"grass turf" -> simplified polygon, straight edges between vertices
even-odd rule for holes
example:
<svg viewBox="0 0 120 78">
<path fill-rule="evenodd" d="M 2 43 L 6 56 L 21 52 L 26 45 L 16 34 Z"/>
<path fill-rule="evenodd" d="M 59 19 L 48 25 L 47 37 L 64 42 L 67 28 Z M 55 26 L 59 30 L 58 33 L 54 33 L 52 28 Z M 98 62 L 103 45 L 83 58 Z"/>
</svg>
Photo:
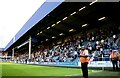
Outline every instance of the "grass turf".
<svg viewBox="0 0 120 78">
<path fill-rule="evenodd" d="M 20 64 L 8 63 L 1 63 L 2 65 L 2 76 L 82 76 L 82 72 L 80 68 L 70 68 L 56 67 L 43 66 L 33 65 Z M 120 74 L 117 72 L 108 71 L 104 71 L 98 70 L 99 71 L 95 70 L 89 70 L 89 76 L 117 76 Z"/>
<path fill-rule="evenodd" d="M 80 69 L 67 68 L 57 67 L 51 67 L 45 66 L 31 65 L 20 64 L 8 63 L 2 63 L 2 75 L 5 76 L 62 76 L 74 74 L 79 74 L 77 75 L 81 74 L 81 73 Z"/>
</svg>

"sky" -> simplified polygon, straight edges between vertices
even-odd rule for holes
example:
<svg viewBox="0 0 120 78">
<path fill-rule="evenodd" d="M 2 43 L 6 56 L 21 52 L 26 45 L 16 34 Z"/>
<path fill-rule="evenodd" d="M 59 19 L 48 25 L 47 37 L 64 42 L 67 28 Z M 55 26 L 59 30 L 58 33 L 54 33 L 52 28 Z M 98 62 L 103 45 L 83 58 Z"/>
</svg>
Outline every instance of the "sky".
<svg viewBox="0 0 120 78">
<path fill-rule="evenodd" d="M 6 46 L 10 41 L 23 26 L 29 19 L 45 1 L 46 0 L 0 0 L 0 48 L 5 48 Z"/>
</svg>

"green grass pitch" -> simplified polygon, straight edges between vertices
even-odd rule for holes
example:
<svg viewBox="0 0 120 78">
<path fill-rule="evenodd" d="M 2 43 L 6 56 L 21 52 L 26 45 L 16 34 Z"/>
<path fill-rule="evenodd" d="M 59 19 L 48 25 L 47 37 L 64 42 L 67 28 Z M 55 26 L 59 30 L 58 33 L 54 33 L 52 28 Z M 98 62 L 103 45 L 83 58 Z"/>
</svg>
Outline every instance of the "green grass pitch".
<svg viewBox="0 0 120 78">
<path fill-rule="evenodd" d="M 21 64 L 7 63 L 0 63 L 1 66 L 0 67 L 1 73 L 2 71 L 1 75 L 4 76 L 82 76 L 82 73 L 81 68 L 71 68 L 55 67 L 44 66 L 32 65 Z M 119 72 L 106 71 L 98 70 L 89 70 L 89 76 L 118 76 L 119 74 Z"/>
</svg>

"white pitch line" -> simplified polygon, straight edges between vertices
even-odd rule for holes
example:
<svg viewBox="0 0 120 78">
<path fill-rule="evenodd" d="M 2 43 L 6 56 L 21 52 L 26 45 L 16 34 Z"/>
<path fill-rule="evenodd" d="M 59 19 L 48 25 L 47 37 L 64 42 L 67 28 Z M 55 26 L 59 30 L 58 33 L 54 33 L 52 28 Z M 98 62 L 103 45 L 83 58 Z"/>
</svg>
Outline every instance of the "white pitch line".
<svg viewBox="0 0 120 78">
<path fill-rule="evenodd" d="M 92 70 L 92 72 L 102 72 L 102 70 Z"/>
<path fill-rule="evenodd" d="M 80 76 L 80 74 L 73 74 L 71 75 L 64 75 L 67 76 Z"/>
</svg>

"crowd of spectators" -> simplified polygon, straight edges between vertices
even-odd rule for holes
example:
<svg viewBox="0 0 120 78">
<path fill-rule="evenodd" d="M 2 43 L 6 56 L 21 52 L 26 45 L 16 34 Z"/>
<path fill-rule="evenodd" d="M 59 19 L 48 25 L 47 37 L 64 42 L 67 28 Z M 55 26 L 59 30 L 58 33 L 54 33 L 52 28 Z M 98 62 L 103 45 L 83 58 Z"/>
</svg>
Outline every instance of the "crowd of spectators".
<svg viewBox="0 0 120 78">
<path fill-rule="evenodd" d="M 116 40 L 118 39 L 119 31 L 120 31 L 117 26 L 115 27 L 111 27 L 113 28 L 107 27 L 96 29 L 91 32 L 83 32 L 78 35 L 80 36 L 73 36 L 66 40 L 60 44 L 57 44 L 51 47 L 52 46 L 45 48 L 43 48 L 38 51 L 34 52 L 31 55 L 31 59 L 32 57 L 31 61 L 44 62 L 74 62 L 79 61 L 79 58 L 78 58 L 80 50 L 81 50 L 82 46 L 88 47 L 86 48 L 89 50 L 89 54 L 93 55 L 92 54 L 94 53 L 96 58 L 98 59 L 94 59 L 94 61 L 102 60 L 104 59 L 99 59 L 99 57 L 104 57 L 108 55 L 109 58 L 110 50 L 112 49 L 116 49 L 120 46 L 117 46 L 118 42 L 116 45 Z M 17 60 L 26 61 L 28 58 L 28 53 L 20 55 L 17 58 Z"/>
</svg>

